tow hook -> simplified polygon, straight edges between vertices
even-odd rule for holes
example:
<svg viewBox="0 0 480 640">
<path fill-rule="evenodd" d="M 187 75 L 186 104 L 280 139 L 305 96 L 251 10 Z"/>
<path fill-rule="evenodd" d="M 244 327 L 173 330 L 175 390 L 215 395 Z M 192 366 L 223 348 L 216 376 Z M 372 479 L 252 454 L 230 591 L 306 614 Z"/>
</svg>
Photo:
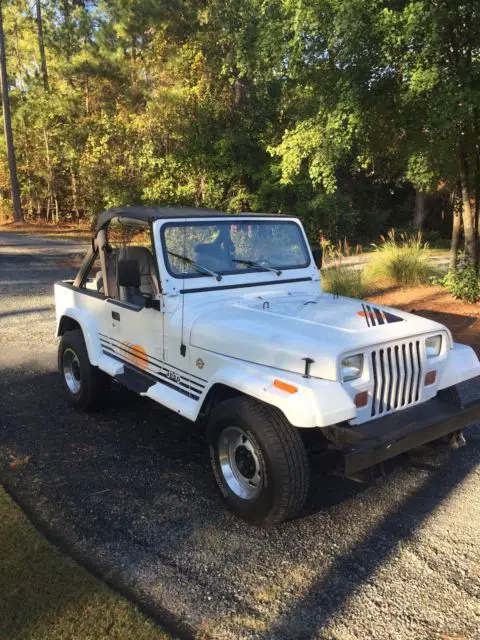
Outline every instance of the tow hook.
<svg viewBox="0 0 480 640">
<path fill-rule="evenodd" d="M 451 434 L 451 437 L 449 441 L 449 447 L 453 449 L 458 449 L 466 445 L 466 440 L 463 434 L 463 430 L 459 430 Z"/>
</svg>

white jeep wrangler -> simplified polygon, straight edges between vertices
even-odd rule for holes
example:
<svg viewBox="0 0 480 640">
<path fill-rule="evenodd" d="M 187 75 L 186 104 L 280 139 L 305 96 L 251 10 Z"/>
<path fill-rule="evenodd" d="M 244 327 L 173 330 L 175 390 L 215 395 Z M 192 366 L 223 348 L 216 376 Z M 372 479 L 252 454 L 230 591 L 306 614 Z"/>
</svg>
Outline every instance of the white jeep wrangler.
<svg viewBox="0 0 480 640">
<path fill-rule="evenodd" d="M 454 343 L 447 327 L 421 317 L 322 292 L 319 274 L 321 252 L 311 250 L 298 218 L 259 214 L 230 215 L 210 209 L 121 207 L 100 214 L 90 248 L 74 281 L 55 283 L 57 335 L 61 337 L 58 362 L 68 400 L 76 409 L 93 410 L 105 402 L 111 378 L 200 425 L 205 424 L 215 478 L 226 501 L 240 517 L 259 523 L 276 523 L 295 516 L 305 503 L 309 481 L 309 454 L 331 452 L 348 478 L 361 479 L 366 471 L 405 451 L 448 435 L 458 445 L 463 439 L 461 429 L 480 418 L 479 378 L 472 384 L 459 384 L 480 375 L 480 364 L 472 348 Z"/>
</svg>

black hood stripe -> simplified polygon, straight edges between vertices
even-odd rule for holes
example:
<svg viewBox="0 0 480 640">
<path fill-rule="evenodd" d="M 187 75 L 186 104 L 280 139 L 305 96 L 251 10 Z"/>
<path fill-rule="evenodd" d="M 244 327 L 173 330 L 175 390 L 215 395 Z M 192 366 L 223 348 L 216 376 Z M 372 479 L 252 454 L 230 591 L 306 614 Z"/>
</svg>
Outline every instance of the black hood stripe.
<svg viewBox="0 0 480 640">
<path fill-rule="evenodd" d="M 387 323 L 400 322 L 404 320 L 404 319 L 400 317 L 385 311 L 386 312 L 383 312 L 386 319 Z"/>
<path fill-rule="evenodd" d="M 358 315 L 363 315 L 365 318 L 368 327 L 373 327 L 396 322 L 401 322 L 405 319 L 388 312 L 378 308 L 362 303 L 363 314 L 361 311 Z"/>
<path fill-rule="evenodd" d="M 382 315 L 381 311 L 377 308 L 374 308 L 374 311 L 379 325 L 382 325 L 386 323 L 386 321 Z"/>
<path fill-rule="evenodd" d="M 371 326 L 370 323 L 369 317 L 366 308 L 366 307 L 362 302 L 363 314 L 366 320 L 368 328 L 369 327 Z"/>
</svg>

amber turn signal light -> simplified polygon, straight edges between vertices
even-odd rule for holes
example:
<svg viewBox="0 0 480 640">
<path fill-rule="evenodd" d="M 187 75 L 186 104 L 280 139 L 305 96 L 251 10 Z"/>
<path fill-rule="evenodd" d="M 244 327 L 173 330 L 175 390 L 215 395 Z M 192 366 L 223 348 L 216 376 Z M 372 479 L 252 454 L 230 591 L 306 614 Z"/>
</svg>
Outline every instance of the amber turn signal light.
<svg viewBox="0 0 480 640">
<path fill-rule="evenodd" d="M 431 385 L 435 383 L 436 379 L 437 372 L 434 370 L 433 371 L 429 371 L 425 376 L 425 386 L 427 386 Z"/>
<path fill-rule="evenodd" d="M 275 379 L 273 383 L 274 386 L 279 389 L 288 393 L 293 394 L 297 393 L 298 389 L 296 386 L 287 383 L 278 379 Z"/>
<path fill-rule="evenodd" d="M 357 394 L 356 395 L 354 401 L 357 408 L 361 408 L 366 406 L 368 403 L 368 391 L 364 391 Z"/>
</svg>

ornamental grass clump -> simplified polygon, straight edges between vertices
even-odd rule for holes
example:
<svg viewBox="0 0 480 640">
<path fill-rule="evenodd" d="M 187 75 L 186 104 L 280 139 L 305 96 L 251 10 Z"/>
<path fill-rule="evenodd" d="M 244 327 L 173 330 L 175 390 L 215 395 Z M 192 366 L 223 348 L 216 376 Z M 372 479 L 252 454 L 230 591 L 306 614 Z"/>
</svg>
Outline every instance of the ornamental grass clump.
<svg viewBox="0 0 480 640">
<path fill-rule="evenodd" d="M 367 279 L 372 282 L 385 281 L 397 285 L 403 286 L 427 284 L 435 273 L 430 261 L 430 251 L 427 243 L 422 241 L 421 234 L 409 235 L 402 233 L 398 239 L 393 228 L 386 237 L 381 235 L 381 244 L 373 245 L 375 249 L 370 259 L 366 272 Z"/>
<path fill-rule="evenodd" d="M 337 295 L 354 298 L 364 298 L 367 293 L 363 280 L 362 271 L 339 264 L 322 269 L 321 275 L 322 283 L 322 287 L 325 292 Z"/>
</svg>

